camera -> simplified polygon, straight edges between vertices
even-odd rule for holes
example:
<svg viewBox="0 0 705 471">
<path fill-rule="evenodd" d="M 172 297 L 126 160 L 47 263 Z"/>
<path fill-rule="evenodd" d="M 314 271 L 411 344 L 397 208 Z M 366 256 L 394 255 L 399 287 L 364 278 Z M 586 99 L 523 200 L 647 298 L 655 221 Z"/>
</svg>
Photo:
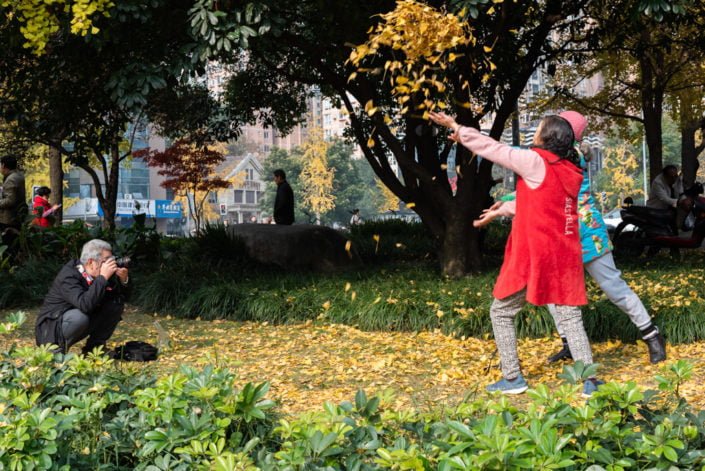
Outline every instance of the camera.
<svg viewBox="0 0 705 471">
<path fill-rule="evenodd" d="M 131 260 L 131 258 L 127 256 L 123 256 L 125 257 L 121 257 L 115 258 L 115 262 L 118 268 L 128 268 L 130 264 Z"/>
</svg>

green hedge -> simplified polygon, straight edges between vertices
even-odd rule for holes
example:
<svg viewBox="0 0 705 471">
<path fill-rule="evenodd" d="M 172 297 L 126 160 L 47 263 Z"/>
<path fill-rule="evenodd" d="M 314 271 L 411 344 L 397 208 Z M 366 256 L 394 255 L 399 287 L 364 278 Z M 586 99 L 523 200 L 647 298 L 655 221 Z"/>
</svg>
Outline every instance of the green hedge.
<svg viewBox="0 0 705 471">
<path fill-rule="evenodd" d="M 561 376 L 568 384 L 552 391 L 542 385 L 528 392 L 528 404 L 520 409 L 505 398 L 470 395 L 459 405 L 431 411 L 394 410 L 390 393 L 369 397 L 360 390 L 352 402 L 324 405 L 321 411 L 288 418 L 277 413 L 276 404 L 267 398 L 268 383 L 240 385 L 233 371 L 210 365 L 201 370 L 183 366 L 179 372 L 157 378 L 142 370 L 118 364 L 97 352 L 87 356 L 53 355 L 47 347 L 14 348 L 0 355 L 0 469 L 27 470 L 259 470 L 344 470 L 563 469 L 568 470 L 597 469 L 695 469 L 705 465 L 705 412 L 694 410 L 678 394 L 679 388 L 692 377 L 692 365 L 681 361 L 664 368 L 656 379 L 659 391 L 643 391 L 633 383 L 607 383 L 586 402 L 578 398 L 582 380 L 591 373 L 580 364 L 566 368 Z M 12 330 L 12 322 L 0 325 L 0 331 Z"/>
</svg>

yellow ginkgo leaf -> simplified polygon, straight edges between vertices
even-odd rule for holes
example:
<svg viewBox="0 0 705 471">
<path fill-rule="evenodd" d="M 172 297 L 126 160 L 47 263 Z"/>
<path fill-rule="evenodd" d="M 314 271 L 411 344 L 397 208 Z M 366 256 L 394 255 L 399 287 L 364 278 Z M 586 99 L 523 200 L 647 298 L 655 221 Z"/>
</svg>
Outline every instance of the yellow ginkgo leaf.
<svg viewBox="0 0 705 471">
<path fill-rule="evenodd" d="M 349 282 L 347 282 L 345 286 L 345 292 L 348 292 L 349 291 L 351 287 L 351 283 Z"/>
<path fill-rule="evenodd" d="M 410 202 L 406 203 L 406 205 L 408 208 L 413 208 L 417 205 L 413 202 Z"/>
<path fill-rule="evenodd" d="M 367 146 L 370 148 L 373 148 L 375 146 L 375 142 L 374 138 L 370 137 L 367 142 Z"/>
<path fill-rule="evenodd" d="M 490 46 L 484 46 L 483 49 L 486 53 L 490 53 L 492 51 L 492 47 Z"/>
<path fill-rule="evenodd" d="M 326 310 L 330 309 L 331 305 L 331 302 L 329 301 L 325 301 L 327 302 L 323 303 L 322 307 Z"/>
</svg>

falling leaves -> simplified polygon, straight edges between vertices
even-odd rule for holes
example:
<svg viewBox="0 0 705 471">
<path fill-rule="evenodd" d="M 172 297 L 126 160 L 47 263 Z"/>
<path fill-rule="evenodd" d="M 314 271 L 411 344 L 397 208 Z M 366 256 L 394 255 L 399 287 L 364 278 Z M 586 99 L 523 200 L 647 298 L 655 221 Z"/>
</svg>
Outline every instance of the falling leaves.
<svg viewBox="0 0 705 471">
<path fill-rule="evenodd" d="M 445 71 L 460 58 L 466 56 L 458 49 L 475 44 L 476 40 L 468 23 L 463 19 L 464 13 L 455 14 L 412 0 L 398 0 L 395 10 L 381 15 L 381 21 L 368 31 L 368 41 L 353 48 L 348 60 L 357 70 L 350 75 L 349 81 L 354 79 L 358 73 L 381 75 L 388 79 L 392 95 L 401 109 L 400 114 L 419 113 L 425 118 L 430 110 L 446 108 L 449 98 L 443 94 L 448 90 L 443 79 Z M 392 53 L 382 67 L 369 65 L 370 59 L 382 54 L 383 50 Z M 370 99 L 363 108 L 369 116 L 373 116 L 378 110 Z M 493 48 L 485 46 L 484 50 L 489 53 Z"/>
<path fill-rule="evenodd" d="M 376 244 L 375 247 L 375 254 L 377 254 L 379 249 L 380 237 L 378 234 L 374 234 L 372 237 Z"/>
</svg>

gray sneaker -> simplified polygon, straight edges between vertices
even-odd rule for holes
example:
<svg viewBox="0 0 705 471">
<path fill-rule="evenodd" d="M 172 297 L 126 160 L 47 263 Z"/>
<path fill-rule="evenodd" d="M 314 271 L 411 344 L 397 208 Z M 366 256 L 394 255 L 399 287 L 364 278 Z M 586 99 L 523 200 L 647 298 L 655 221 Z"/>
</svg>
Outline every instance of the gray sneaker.
<svg viewBox="0 0 705 471">
<path fill-rule="evenodd" d="M 489 392 L 493 392 L 498 391 L 504 394 L 520 394 L 524 392 L 528 389 L 528 385 L 520 373 L 514 380 L 508 380 L 504 378 L 497 382 L 489 385 L 485 388 Z"/>
</svg>

